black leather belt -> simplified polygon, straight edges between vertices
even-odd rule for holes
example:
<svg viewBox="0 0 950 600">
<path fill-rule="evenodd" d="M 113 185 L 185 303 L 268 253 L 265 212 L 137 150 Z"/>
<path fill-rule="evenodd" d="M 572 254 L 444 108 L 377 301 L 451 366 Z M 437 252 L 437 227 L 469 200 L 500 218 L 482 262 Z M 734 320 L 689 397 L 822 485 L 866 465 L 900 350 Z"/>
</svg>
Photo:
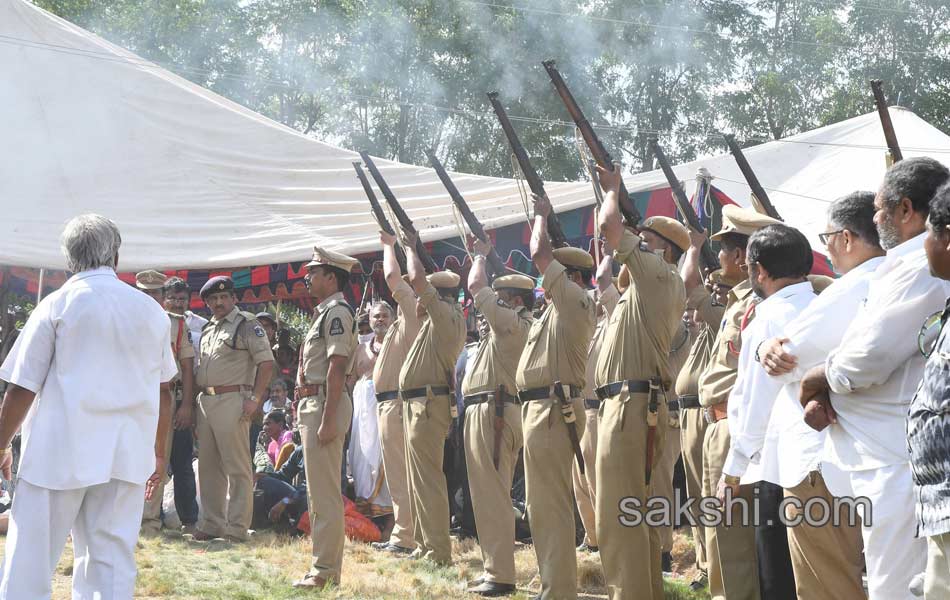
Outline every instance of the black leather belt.
<svg viewBox="0 0 950 600">
<path fill-rule="evenodd" d="M 416 388 L 400 391 L 403 400 L 409 400 L 421 397 L 425 397 L 431 392 L 435 396 L 444 396 L 449 395 L 450 390 L 448 386 L 426 386 L 424 387 Z"/>
<path fill-rule="evenodd" d="M 698 395 L 684 395 L 677 398 L 679 408 L 684 409 L 701 408 Z"/>
<path fill-rule="evenodd" d="M 532 401 L 542 400 L 556 397 L 552 386 L 547 386 L 518 391 L 518 398 L 522 403 Z M 570 397 L 575 398 L 581 395 L 581 391 L 579 387 L 574 385 L 570 385 Z"/>
<path fill-rule="evenodd" d="M 596 398 L 594 399 L 585 399 L 584 403 L 585 405 L 585 409 L 600 409 L 601 400 Z"/>
<path fill-rule="evenodd" d="M 376 393 L 376 399 L 378 403 L 395 400 L 399 397 L 399 391 L 391 391 L 389 392 Z"/>
<path fill-rule="evenodd" d="M 631 394 L 638 393 L 649 393 L 651 384 L 649 380 L 625 380 L 615 382 L 598 387 L 595 391 L 601 401 L 619 394 L 625 389 Z"/>
<path fill-rule="evenodd" d="M 462 397 L 463 398 L 465 406 L 468 406 L 493 401 L 498 394 L 497 392 L 482 392 Z M 519 397 L 504 393 L 501 395 L 503 403 L 520 404 Z"/>
</svg>

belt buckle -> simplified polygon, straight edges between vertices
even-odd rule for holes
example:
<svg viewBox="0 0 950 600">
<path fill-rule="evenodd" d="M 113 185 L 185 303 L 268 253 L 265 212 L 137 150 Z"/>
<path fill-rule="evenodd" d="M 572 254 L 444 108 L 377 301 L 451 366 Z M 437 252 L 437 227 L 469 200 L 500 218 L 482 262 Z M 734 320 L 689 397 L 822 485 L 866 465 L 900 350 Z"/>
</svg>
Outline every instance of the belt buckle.
<svg viewBox="0 0 950 600">
<path fill-rule="evenodd" d="M 214 386 L 208 386 L 206 389 L 206 393 L 210 394 L 211 395 L 216 395 L 215 389 Z"/>
</svg>

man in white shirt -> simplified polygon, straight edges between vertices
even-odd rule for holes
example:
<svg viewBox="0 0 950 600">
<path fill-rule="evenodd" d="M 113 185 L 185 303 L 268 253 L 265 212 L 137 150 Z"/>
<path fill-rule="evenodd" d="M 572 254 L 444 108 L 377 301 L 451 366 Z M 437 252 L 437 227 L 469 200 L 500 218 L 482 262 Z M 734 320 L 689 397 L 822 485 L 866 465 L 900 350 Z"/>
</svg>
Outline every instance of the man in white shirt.
<svg viewBox="0 0 950 600">
<path fill-rule="evenodd" d="M 872 514 L 864 515 L 863 530 L 870 600 L 897 600 L 911 597 L 908 588 L 911 578 L 924 570 L 926 562 L 926 542 L 915 538 L 914 498 L 906 435 L 906 419 L 909 406 L 922 375 L 925 361 L 918 347 L 918 331 L 928 317 L 944 308 L 950 284 L 931 276 L 923 246 L 930 200 L 940 186 L 950 178 L 950 171 L 934 159 L 920 157 L 902 160 L 889 169 L 874 202 L 876 223 L 882 246 L 888 253 L 869 284 L 868 297 L 847 330 L 840 345 L 831 352 L 824 363 L 808 371 L 801 381 L 800 399 L 805 406 L 805 420 L 817 430 L 828 426 L 827 459 L 849 473 L 853 494 L 871 499 Z"/>
<path fill-rule="evenodd" d="M 10 469 L 9 443 L 22 423 L 23 439 L 16 500 L 13 506 L 0 586 L 0 600 L 50 598 L 52 576 L 70 532 L 74 544 L 73 598 L 105 600 L 133 598 L 135 574 L 134 550 L 143 511 L 143 498 L 148 498 L 165 472 L 165 441 L 170 421 L 171 396 L 168 383 L 178 371 L 172 352 L 168 316 L 155 301 L 119 280 L 115 273 L 121 237 L 115 224 L 99 215 L 81 215 L 67 223 L 61 242 L 69 270 L 75 273 L 62 287 L 38 304 L 0 370 L 0 377 L 10 383 L 0 413 L 0 466 L 7 477 Z"/>
<path fill-rule="evenodd" d="M 808 440 L 800 439 L 799 432 L 787 426 L 801 421 L 797 400 L 797 389 L 770 378 L 755 362 L 755 352 L 760 343 L 772 337 L 794 319 L 816 296 L 807 276 L 814 262 L 811 248 L 801 232 L 785 225 L 769 225 L 750 236 L 747 251 L 748 279 L 756 295 L 764 299 L 755 306 L 755 318 L 743 332 L 738 367 L 738 376 L 727 405 L 729 430 L 731 442 L 716 495 L 724 501 L 726 487 L 731 488 L 733 497 L 739 497 L 739 484 L 755 484 L 760 506 L 760 522 L 755 523 L 756 549 L 761 598 L 772 600 L 796 599 L 794 580 L 785 527 L 779 516 L 784 486 L 800 481 L 799 472 L 810 470 L 792 454 L 779 460 L 779 446 L 795 447 L 807 445 Z M 798 410 L 798 419 L 788 419 L 787 414 Z"/>
<path fill-rule="evenodd" d="M 794 407 L 801 412 L 797 396 L 798 384 L 807 369 L 824 362 L 829 353 L 840 344 L 847 328 L 867 296 L 869 281 L 885 258 L 874 223 L 874 194 L 870 192 L 855 192 L 837 200 L 829 207 L 826 231 L 819 236 L 836 271 L 842 275 L 803 311 L 800 316 L 781 331 L 780 336 L 763 343 L 759 348 L 760 363 L 775 380 L 794 387 Z M 862 569 L 863 564 L 861 530 L 859 524 L 844 519 L 833 525 L 831 521 L 822 526 L 813 526 L 804 522 L 788 529 L 789 545 L 799 598 L 820 599 L 863 598 Z M 822 498 L 831 506 L 835 497 L 852 496 L 850 482 L 842 472 L 825 460 L 818 469 L 813 469 L 796 485 L 785 488 L 785 497 L 797 497 L 803 505 L 812 498 Z M 795 421 L 795 428 L 804 427 L 818 441 L 802 459 L 809 463 L 822 459 L 825 434 L 809 429 L 800 414 Z M 812 510 L 812 515 L 821 519 L 821 511 Z"/>
</svg>

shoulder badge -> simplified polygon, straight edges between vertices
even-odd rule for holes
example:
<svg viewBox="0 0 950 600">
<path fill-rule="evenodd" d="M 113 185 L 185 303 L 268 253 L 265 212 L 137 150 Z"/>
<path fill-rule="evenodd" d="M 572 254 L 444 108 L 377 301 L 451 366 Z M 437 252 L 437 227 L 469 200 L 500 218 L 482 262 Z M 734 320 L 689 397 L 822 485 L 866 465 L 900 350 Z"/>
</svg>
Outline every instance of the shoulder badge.
<svg viewBox="0 0 950 600">
<path fill-rule="evenodd" d="M 263 337 L 266 335 L 264 330 L 263 329 L 260 325 L 254 325 L 253 330 L 254 334 L 258 337 Z"/>
<path fill-rule="evenodd" d="M 509 306 L 505 301 L 500 298 L 499 297 L 496 301 L 497 305 L 502 307 L 505 308 L 509 308 Z"/>
<path fill-rule="evenodd" d="M 344 329 L 341 318 L 336 317 L 331 320 L 329 331 L 329 335 L 341 335 L 344 333 Z"/>
</svg>

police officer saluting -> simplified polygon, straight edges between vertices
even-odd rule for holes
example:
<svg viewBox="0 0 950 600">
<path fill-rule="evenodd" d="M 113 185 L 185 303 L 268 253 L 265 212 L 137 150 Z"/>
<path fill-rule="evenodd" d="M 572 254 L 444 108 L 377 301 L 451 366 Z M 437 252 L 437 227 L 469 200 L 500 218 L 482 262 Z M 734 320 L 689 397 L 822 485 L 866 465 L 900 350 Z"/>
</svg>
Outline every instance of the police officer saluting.
<svg viewBox="0 0 950 600">
<path fill-rule="evenodd" d="M 469 273 L 468 288 L 474 299 L 475 307 L 485 318 L 489 327 L 489 334 L 480 341 L 475 357 L 467 368 L 462 387 L 466 407 L 464 439 L 467 469 L 478 536 L 485 570 L 468 591 L 491 597 L 510 594 L 515 591 L 514 539 L 515 535 L 514 519 L 510 518 L 512 477 L 522 443 L 521 409 L 517 398 L 515 379 L 517 364 L 526 342 L 533 319 L 534 280 L 516 273 L 499 277 L 488 287 L 485 258 L 492 246 L 476 240 L 473 263 Z"/>
<path fill-rule="evenodd" d="M 344 506 L 341 494 L 341 470 L 343 446 L 352 414 L 352 402 L 344 384 L 358 345 L 354 311 L 341 292 L 348 283 L 350 271 L 358 260 L 339 253 L 315 247 L 312 261 L 308 263 L 306 281 L 311 294 L 319 303 L 315 311 L 316 317 L 303 344 L 298 372 L 297 401 L 298 426 L 302 440 L 311 520 L 312 562 L 309 572 L 293 586 L 299 588 L 322 588 L 329 583 L 338 585 L 341 574 L 345 539 L 344 520 Z"/>
<path fill-rule="evenodd" d="M 259 408 L 270 380 L 273 366 L 273 356 L 265 333 L 252 314 L 237 309 L 233 282 L 230 277 L 218 276 L 210 279 L 200 290 L 200 295 L 214 315 L 202 330 L 199 364 L 195 379 L 199 390 L 198 405 L 199 479 L 202 515 L 193 538 L 200 541 L 221 537 L 238 542 L 247 540 L 252 517 L 253 501 L 253 486 L 250 451 L 248 443 L 250 420 Z"/>
</svg>

